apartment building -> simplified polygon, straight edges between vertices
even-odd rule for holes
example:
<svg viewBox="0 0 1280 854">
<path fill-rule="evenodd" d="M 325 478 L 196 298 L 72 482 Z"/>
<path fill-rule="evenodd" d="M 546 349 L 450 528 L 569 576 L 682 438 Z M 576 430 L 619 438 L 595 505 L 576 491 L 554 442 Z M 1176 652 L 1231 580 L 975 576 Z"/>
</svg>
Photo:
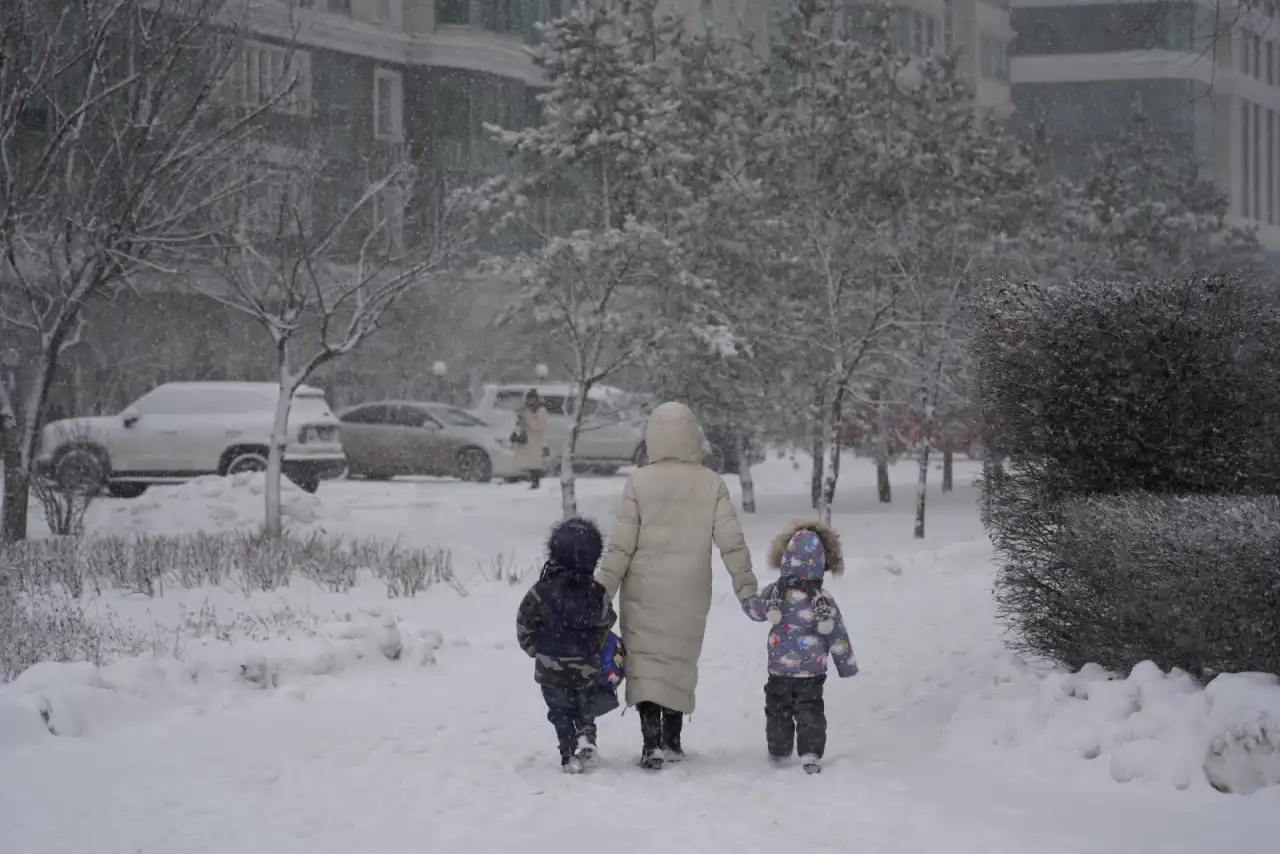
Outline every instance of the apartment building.
<svg viewBox="0 0 1280 854">
<path fill-rule="evenodd" d="M 1159 0 L 1155 2 L 1089 2 L 1085 0 L 1013 0 L 1012 27 L 1016 33 L 1010 67 L 1015 115 L 1045 124 L 1051 163 L 1066 175 L 1078 168 L 1090 146 L 1107 144 L 1129 124 L 1135 109 L 1141 109 L 1169 140 L 1200 157 L 1216 180 L 1229 190 L 1233 218 L 1258 226 L 1260 241 L 1272 250 L 1280 250 L 1280 43 L 1274 2 L 1239 9 L 1210 0 Z"/>
<path fill-rule="evenodd" d="M 261 61 L 251 58 L 254 67 L 286 72 L 278 59 L 269 59 L 288 39 L 296 39 L 303 49 L 295 72 L 304 76 L 297 89 L 305 94 L 295 109 L 332 128 L 336 152 L 343 156 L 362 157 L 380 146 L 402 144 L 409 157 L 447 172 L 488 173 L 505 167 L 504 155 L 483 130 L 485 122 L 518 127 L 536 120 L 535 94 L 541 81 L 527 49 L 538 42 L 537 24 L 559 16 L 569 0 L 258 0 L 252 24 L 262 36 Z M 1010 107 L 1008 46 L 1012 37 L 1007 0 L 904 0 L 894 11 L 894 28 L 902 47 L 919 55 L 957 50 L 980 105 L 1006 110 Z M 667 0 L 692 21 L 708 21 L 765 37 L 780 0 Z"/>
</svg>

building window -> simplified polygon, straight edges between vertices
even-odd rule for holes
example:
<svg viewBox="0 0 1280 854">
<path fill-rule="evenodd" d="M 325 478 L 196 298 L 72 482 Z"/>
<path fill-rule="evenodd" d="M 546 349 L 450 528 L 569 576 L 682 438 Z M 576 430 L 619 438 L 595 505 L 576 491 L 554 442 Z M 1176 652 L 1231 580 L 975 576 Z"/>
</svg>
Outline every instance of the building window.
<svg viewBox="0 0 1280 854">
<path fill-rule="evenodd" d="M 1262 79 L 1261 64 L 1262 44 L 1260 36 L 1253 34 L 1252 39 L 1251 59 L 1252 63 L 1251 72 L 1252 76 L 1258 79 Z"/>
<path fill-rule="evenodd" d="M 402 0 L 374 0 L 373 7 L 373 15 L 375 22 L 391 26 L 400 26 L 402 21 Z"/>
<path fill-rule="evenodd" d="M 275 111 L 293 115 L 308 116 L 312 113 L 312 87 L 311 56 L 309 52 L 271 44 L 250 41 L 245 43 L 241 55 L 228 71 L 223 83 L 223 95 L 232 102 L 255 107 L 270 103 Z"/>
<path fill-rule="evenodd" d="M 1276 132 L 1275 123 L 1276 115 L 1273 111 L 1267 110 L 1267 174 L 1268 178 L 1267 197 L 1267 223 L 1274 225 L 1275 221 L 1275 189 L 1276 183 L 1275 160 L 1274 156 L 1276 144 L 1275 140 Z"/>
<path fill-rule="evenodd" d="M 374 81 L 374 135 L 380 140 L 401 141 L 403 137 L 403 97 L 402 76 L 399 72 L 379 67 L 375 72 Z"/>
<path fill-rule="evenodd" d="M 912 48 L 911 35 L 912 21 L 911 23 L 912 10 L 900 6 L 893 9 L 892 17 L 893 35 L 896 46 L 902 52 L 910 53 Z"/>
<path fill-rule="evenodd" d="M 1001 81 L 1007 81 L 1008 75 L 1006 48 L 1004 43 L 990 36 L 982 36 L 980 40 L 980 72 L 982 77 L 989 79 Z"/>
<path fill-rule="evenodd" d="M 1265 47 L 1266 56 L 1265 61 L 1266 81 L 1268 85 L 1275 85 L 1274 48 L 1272 43 L 1268 41 Z"/>
<path fill-rule="evenodd" d="M 351 0 L 327 0 L 327 7 L 329 12 L 333 13 L 351 15 Z"/>
<path fill-rule="evenodd" d="M 1154 49 L 1189 50 L 1198 45 L 1207 48 L 1210 22 L 1197 22 L 1197 5 L 1183 0 L 1147 0 L 1143 2 L 1066 4 L 1064 0 L 1055 0 L 1055 5 L 1031 5 L 1011 10 L 1010 26 L 1017 35 L 1019 55 L 1051 55 L 1100 53 Z"/>
<path fill-rule="evenodd" d="M 470 0 L 435 0 L 435 19 L 437 25 L 467 26 L 471 24 L 471 5 Z"/>
<path fill-rule="evenodd" d="M 942 27 L 943 31 L 942 36 L 943 52 L 949 56 L 954 50 L 954 14 L 952 0 L 944 0 L 944 13 Z"/>
<path fill-rule="evenodd" d="M 1240 211 L 1242 216 L 1248 217 L 1250 213 L 1250 111 L 1248 102 L 1241 101 L 1241 164 Z"/>
<path fill-rule="evenodd" d="M 1261 107 L 1256 104 L 1252 106 L 1253 152 L 1253 175 L 1252 200 L 1253 219 L 1262 220 L 1262 206 L 1261 195 L 1263 187 L 1261 165 L 1262 165 L 1261 150 L 1262 136 Z"/>
</svg>

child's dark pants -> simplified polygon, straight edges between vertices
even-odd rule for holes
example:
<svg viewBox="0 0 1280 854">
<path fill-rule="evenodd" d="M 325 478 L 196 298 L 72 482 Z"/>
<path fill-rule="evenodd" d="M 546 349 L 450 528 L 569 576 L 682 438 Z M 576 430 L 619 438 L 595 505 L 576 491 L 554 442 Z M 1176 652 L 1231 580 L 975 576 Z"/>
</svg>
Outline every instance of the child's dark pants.
<svg viewBox="0 0 1280 854">
<path fill-rule="evenodd" d="M 778 759 L 791 756 L 794 748 L 800 755 L 812 755 L 822 759 L 825 748 L 827 726 L 823 693 L 826 676 L 806 677 L 793 677 L 770 675 L 765 687 L 766 736 L 769 753 Z"/>
<path fill-rule="evenodd" d="M 594 685 L 587 688 L 575 688 L 543 685 L 541 690 L 548 708 L 547 717 L 555 729 L 561 756 L 573 755 L 577 749 L 579 736 L 585 736 L 593 746 L 596 742 L 597 729 L 594 720 L 618 707 L 617 694 Z"/>
</svg>

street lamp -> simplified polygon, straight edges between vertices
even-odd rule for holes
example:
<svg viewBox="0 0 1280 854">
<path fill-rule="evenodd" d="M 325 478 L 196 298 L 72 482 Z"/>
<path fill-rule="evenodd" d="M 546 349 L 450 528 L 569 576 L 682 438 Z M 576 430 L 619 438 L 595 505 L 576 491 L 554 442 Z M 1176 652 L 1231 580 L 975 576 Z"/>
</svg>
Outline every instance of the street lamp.
<svg viewBox="0 0 1280 854">
<path fill-rule="evenodd" d="M 444 378 L 447 373 L 447 365 L 442 361 L 435 361 L 432 367 L 432 373 L 438 378 Z"/>
<path fill-rule="evenodd" d="M 538 363 L 535 367 L 535 375 L 540 380 L 545 380 L 549 373 L 547 365 L 543 363 Z"/>
</svg>

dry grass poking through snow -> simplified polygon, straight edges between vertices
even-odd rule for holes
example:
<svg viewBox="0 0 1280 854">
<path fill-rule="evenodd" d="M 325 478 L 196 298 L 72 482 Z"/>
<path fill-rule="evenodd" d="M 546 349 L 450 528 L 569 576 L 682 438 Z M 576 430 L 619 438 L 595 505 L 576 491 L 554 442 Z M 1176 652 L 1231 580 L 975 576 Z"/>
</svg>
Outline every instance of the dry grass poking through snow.
<svg viewBox="0 0 1280 854">
<path fill-rule="evenodd" d="M 273 540 L 256 533 L 232 532 L 176 536 L 54 537 L 0 546 L 0 579 L 9 579 L 8 594 L 0 592 L 0 683 L 9 681 L 34 664 L 47 661 L 86 661 L 96 664 L 169 646 L 170 640 L 144 637 L 131 628 L 85 615 L 79 599 L 87 594 L 100 595 L 107 590 L 155 598 L 173 590 L 212 587 L 238 589 L 247 595 L 310 582 L 331 593 L 351 591 L 363 575 L 382 580 L 389 598 L 410 598 L 442 583 L 463 597 L 469 592 L 455 574 L 451 554 L 447 550 L 410 548 L 376 539 L 345 539 L 319 533 Z M 286 634 L 313 635 L 317 617 L 292 610 L 288 615 L 276 615 L 279 626 L 251 625 L 255 619 L 238 614 L 228 622 L 209 612 L 187 616 L 174 638 L 228 640 L 235 636 L 260 638 Z"/>
<path fill-rule="evenodd" d="M 27 541 L 0 548 L 0 576 L 8 575 L 16 589 L 28 594 L 45 593 L 58 588 L 76 599 L 88 591 L 100 594 L 106 588 L 150 596 L 163 595 L 165 587 L 186 589 L 231 585 L 247 593 L 285 588 L 301 577 L 331 592 L 346 592 L 354 587 L 362 571 L 384 581 L 390 598 L 411 597 L 440 583 L 465 596 L 467 591 L 455 574 L 451 554 L 448 550 L 408 548 L 376 539 L 345 539 L 320 533 L 304 537 L 288 536 L 275 540 L 254 533 L 232 532 L 219 534 L 155 535 L 77 539 L 61 537 Z"/>
</svg>

